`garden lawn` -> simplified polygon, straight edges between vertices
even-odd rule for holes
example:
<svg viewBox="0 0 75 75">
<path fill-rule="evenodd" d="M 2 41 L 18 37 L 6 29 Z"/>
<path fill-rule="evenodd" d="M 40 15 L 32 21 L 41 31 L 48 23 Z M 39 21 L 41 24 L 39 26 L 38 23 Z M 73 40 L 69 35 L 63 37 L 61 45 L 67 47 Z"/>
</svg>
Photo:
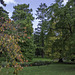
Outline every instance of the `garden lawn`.
<svg viewBox="0 0 75 75">
<path fill-rule="evenodd" d="M 39 61 L 53 61 L 49 58 L 34 58 L 32 61 L 32 62 Z"/>
<path fill-rule="evenodd" d="M 36 66 L 28 67 L 23 67 L 25 68 L 21 71 L 20 71 L 18 75 L 75 75 L 75 65 L 73 64 L 49 64 L 51 65 L 39 66 L 40 67 Z M 12 68 L 9 69 L 9 73 L 8 74 L 7 69 L 3 68 L 5 69 L 2 69 L 1 73 L 0 71 L 0 75 L 14 75 L 12 73 L 14 69 Z"/>
</svg>

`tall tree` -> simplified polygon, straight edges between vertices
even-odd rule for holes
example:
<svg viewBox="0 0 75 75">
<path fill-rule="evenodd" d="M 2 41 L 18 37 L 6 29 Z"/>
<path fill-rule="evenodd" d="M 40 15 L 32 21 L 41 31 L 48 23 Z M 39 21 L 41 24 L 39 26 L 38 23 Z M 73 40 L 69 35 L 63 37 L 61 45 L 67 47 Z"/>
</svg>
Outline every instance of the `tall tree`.
<svg viewBox="0 0 75 75">
<path fill-rule="evenodd" d="M 67 40 L 71 40 L 68 38 L 70 38 L 74 32 L 74 11 L 75 13 L 74 1 L 72 0 L 70 2 L 66 2 L 68 3 L 64 6 L 63 4 L 62 6 L 62 0 L 56 0 L 56 3 L 49 7 L 48 8 L 48 15 L 50 26 L 50 30 L 51 28 L 52 32 L 58 33 L 59 39 L 56 39 L 55 43 L 54 41 L 55 45 L 54 43 L 53 48 L 55 48 L 55 49 L 59 54 L 59 62 L 62 62 L 63 61 L 62 58 L 67 58 L 66 55 L 66 54 L 71 55 L 72 55 L 71 52 L 72 50 L 70 49 L 74 47 L 70 45 L 69 46 L 67 42 L 69 41 Z M 53 51 L 54 53 L 56 52 L 54 51 Z M 68 57 L 70 57 L 69 55 Z M 53 31 L 54 30 L 56 31 Z"/>
<path fill-rule="evenodd" d="M 40 38 L 40 45 L 42 49 L 42 57 L 44 57 L 44 42 L 46 30 L 46 25 L 47 23 L 46 18 L 47 20 L 46 15 L 46 10 L 44 10 L 48 7 L 47 6 L 44 2 L 43 4 L 41 3 L 39 7 L 38 9 L 37 7 L 36 13 L 37 11 L 36 17 L 37 15 L 37 19 L 41 20 L 40 21 L 38 25 L 39 29 L 40 34 L 39 32 Z"/>
<path fill-rule="evenodd" d="M 4 7 L 0 7 L 0 18 L 3 17 L 1 18 L 9 19 L 8 14 L 8 12 L 7 11 L 2 8 Z"/>
<path fill-rule="evenodd" d="M 23 4 L 19 5 L 19 4 L 16 6 L 14 6 L 14 10 L 15 9 L 13 13 L 13 16 L 12 17 L 16 24 L 16 27 L 18 31 L 18 36 L 19 34 L 20 41 L 18 42 L 21 48 L 21 50 L 23 54 L 26 58 L 32 59 L 32 58 L 34 54 L 34 50 L 33 41 L 32 37 L 34 37 L 32 35 L 33 31 L 32 24 L 33 26 L 32 22 L 34 18 L 31 12 L 32 12 L 32 9 L 29 9 L 29 4 L 27 5 L 28 4 Z M 24 36 L 23 37 L 23 35 L 24 35 Z"/>
<path fill-rule="evenodd" d="M 7 11 L 5 11 L 1 6 L 0 9 L 1 7 L 0 12 L 0 70 L 3 69 L 1 68 L 6 66 L 7 68 L 11 66 L 9 65 L 10 63 L 12 67 L 13 66 L 15 69 L 14 73 L 17 74 L 18 70 L 22 70 L 22 69 L 21 65 L 18 65 L 17 61 L 16 63 L 16 59 L 20 61 L 21 62 L 23 62 L 22 57 L 23 57 L 21 51 L 20 52 L 20 47 L 18 45 L 18 41 L 17 43 L 18 38 L 16 39 L 12 33 L 14 33 L 11 31 L 16 31 L 15 27 L 14 29 L 13 21 L 12 21 L 8 18 L 8 14 Z M 4 58 L 6 63 L 4 66 L 2 64 Z M 4 1 L 2 0 L 0 0 L 0 1 Z M 2 61 L 1 59 L 2 57 Z"/>
<path fill-rule="evenodd" d="M 0 18 L 3 17 L 8 18 L 8 12 L 7 11 L 2 8 L 4 7 L 0 7 Z M 5 7 L 6 5 L 3 0 L 0 0 L 0 3 L 4 5 Z"/>
</svg>

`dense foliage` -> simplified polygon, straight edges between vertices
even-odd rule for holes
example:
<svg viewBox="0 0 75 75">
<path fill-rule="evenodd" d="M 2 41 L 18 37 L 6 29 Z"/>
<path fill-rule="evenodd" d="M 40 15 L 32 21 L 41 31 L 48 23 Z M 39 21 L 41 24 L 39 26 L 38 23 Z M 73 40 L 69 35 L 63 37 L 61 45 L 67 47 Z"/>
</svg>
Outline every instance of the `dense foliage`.
<svg viewBox="0 0 75 75">
<path fill-rule="evenodd" d="M 73 59 L 74 61 L 75 56 L 74 39 L 75 29 L 74 31 L 75 25 L 75 4 L 74 0 L 72 0 L 68 1 L 66 5 L 63 5 L 63 0 L 55 0 L 56 2 L 47 8 L 46 8 L 44 12 L 41 13 L 40 10 L 41 12 L 42 5 L 40 5 L 40 8 L 38 8 L 39 11 L 37 11 L 37 17 L 38 15 L 37 19 L 38 18 L 41 20 L 45 19 L 45 21 L 43 21 L 39 24 L 40 26 L 39 28 L 43 28 L 39 31 L 45 32 L 47 33 L 44 33 L 39 35 L 37 35 L 41 37 L 42 35 L 42 42 L 44 45 L 45 52 L 46 56 L 47 56 L 53 59 L 59 59 L 59 62 L 63 62 L 63 59 Z M 41 40 L 40 38 L 39 41 Z M 42 27 L 41 25 L 42 23 Z M 38 28 L 36 29 L 38 30 Z M 44 38 L 44 42 L 43 40 Z M 39 13 L 40 12 L 40 15 Z M 46 36 L 43 36 L 44 35 Z"/>
<path fill-rule="evenodd" d="M 40 20 L 38 24 L 38 28 L 36 28 L 36 30 L 34 34 L 34 39 L 36 39 L 34 43 L 37 45 L 36 52 L 37 57 L 38 55 L 42 55 L 40 56 L 44 57 L 44 45 L 45 47 L 44 42 L 47 29 L 46 26 L 47 28 L 47 20 L 46 13 L 47 11 L 46 10 L 47 6 L 44 2 L 43 4 L 41 3 L 39 7 L 38 7 L 36 11 L 37 13 L 36 14 L 37 18 L 35 18 Z"/>
<path fill-rule="evenodd" d="M 15 69 L 14 73 L 16 74 L 18 70 L 21 70 L 22 68 L 17 62 L 16 60 L 18 60 L 23 63 L 23 59 L 22 58 L 23 58 L 22 52 L 21 54 L 20 47 L 18 46 L 18 43 L 17 40 L 20 40 L 18 38 L 17 39 L 14 37 L 13 32 L 11 32 L 17 30 L 12 26 L 12 21 L 10 19 L 9 20 L 7 20 L 6 19 L 2 17 L 0 18 L 0 67 L 2 69 L 2 67 L 7 67 L 7 68 L 10 67 L 10 63 L 12 65 L 12 67 L 14 67 Z M 6 62 L 6 65 L 5 66 L 2 66 L 1 64 L 2 64 L 2 61 L 5 61 Z M 13 30 L 11 31 L 11 30 Z M 2 60 L 1 59 L 2 59 Z M 4 59 L 4 60 L 3 60 Z"/>
<path fill-rule="evenodd" d="M 74 61 L 75 59 L 75 1 L 73 0 L 68 1 L 66 5 L 63 5 L 63 0 L 55 0 L 55 3 L 48 7 L 47 6 L 45 3 L 41 3 L 39 7 L 37 8 L 36 13 L 37 18 L 36 19 L 40 20 L 36 29 L 33 36 L 33 26 L 32 22 L 34 19 L 32 12 L 32 9 L 29 8 L 29 4 L 19 4 L 15 6 L 14 5 L 14 9 L 12 17 L 13 20 L 9 19 L 8 14 L 8 12 L 1 7 L 0 8 L 0 68 L 7 67 L 7 68 L 11 66 L 10 65 L 15 68 L 14 74 L 15 73 L 17 75 L 18 70 L 22 70 L 23 67 L 16 62 L 20 62 L 23 63 L 23 60 L 27 62 L 29 61 L 27 60 L 33 60 L 31 59 L 35 56 L 33 55 L 37 55 L 37 58 L 40 54 L 42 58 L 43 57 L 48 57 L 52 59 L 58 59 L 59 62 L 63 62 L 64 59 Z M 6 5 L 3 0 L 0 0 L 0 3 L 4 6 Z M 6 61 L 6 65 L 2 65 L 3 60 L 5 63 Z M 36 46 L 36 50 L 35 48 Z"/>
<path fill-rule="evenodd" d="M 21 47 L 21 51 L 22 53 L 25 57 L 25 59 L 27 59 L 31 60 L 32 59 L 34 55 L 34 51 L 35 47 L 33 43 L 33 34 L 32 36 L 33 31 L 32 24 L 33 26 L 32 22 L 34 18 L 31 12 L 32 12 L 32 9 L 29 9 L 29 4 L 27 5 L 28 4 L 23 4 L 19 5 L 19 4 L 16 6 L 14 6 L 14 10 L 15 9 L 13 13 L 13 16 L 12 17 L 15 22 L 15 23 L 17 30 L 18 36 L 19 34 L 20 41 L 18 41 L 19 46 Z"/>
</svg>

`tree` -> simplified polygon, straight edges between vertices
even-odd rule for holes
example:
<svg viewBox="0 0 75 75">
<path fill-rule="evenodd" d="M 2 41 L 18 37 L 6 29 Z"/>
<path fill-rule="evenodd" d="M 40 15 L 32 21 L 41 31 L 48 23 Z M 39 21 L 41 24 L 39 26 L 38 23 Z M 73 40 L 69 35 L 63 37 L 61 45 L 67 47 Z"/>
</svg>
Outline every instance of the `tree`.
<svg viewBox="0 0 75 75">
<path fill-rule="evenodd" d="M 32 13 L 32 9 L 29 9 L 29 4 L 27 5 L 28 4 L 23 4 L 19 5 L 19 4 L 16 6 L 14 6 L 15 11 L 14 9 L 13 16 L 12 17 L 15 22 L 17 30 L 20 40 L 19 42 L 18 40 L 18 43 L 21 48 L 21 50 L 23 54 L 25 57 L 26 58 L 27 58 L 31 60 L 34 55 L 34 51 L 33 38 L 32 40 L 33 36 L 32 35 L 33 31 L 32 24 L 33 26 L 32 22 L 34 18 L 34 16 L 33 18 L 31 11 Z"/>
<path fill-rule="evenodd" d="M 8 12 L 7 11 L 2 8 L 4 7 L 0 7 L 0 18 L 3 17 L 7 19 L 8 19 Z"/>
<path fill-rule="evenodd" d="M 3 0 L 0 0 L 0 2 L 3 6 L 7 6 L 6 5 Z"/>
<path fill-rule="evenodd" d="M 56 0 L 56 3 L 49 7 L 48 8 L 48 15 L 49 13 L 48 17 L 50 21 L 49 20 L 50 25 L 50 29 L 54 32 L 53 30 L 55 30 L 56 33 L 58 33 L 59 39 L 55 39 L 57 40 L 53 43 L 53 48 L 55 48 L 54 51 L 55 49 L 57 53 L 58 51 L 60 56 L 59 58 L 59 62 L 62 62 L 63 61 L 62 58 L 66 58 L 66 59 L 71 56 L 69 55 L 72 55 L 71 52 L 72 51 L 71 48 L 73 48 L 73 45 L 68 44 L 68 43 L 70 39 L 69 39 L 72 35 L 74 32 L 73 28 L 74 30 L 74 16 L 75 8 L 73 2 L 73 0 L 72 0 L 65 5 L 66 6 L 62 5 L 62 0 Z M 66 57 L 66 53 L 68 56 L 68 57 Z M 53 27 L 54 25 L 54 29 Z M 55 51 L 54 52 L 55 54 Z"/>
<path fill-rule="evenodd" d="M 14 31 L 16 31 L 15 27 L 14 29 L 13 20 L 12 22 L 10 18 L 9 20 L 8 13 L 9 12 L 5 11 L 1 6 L 0 9 L 1 7 L 0 12 L 0 59 L 2 58 L 2 60 L 0 60 L 0 66 L 0 70 L 4 67 L 9 68 L 11 63 L 11 67 L 14 67 L 15 69 L 14 73 L 17 75 L 17 73 L 18 71 L 23 69 L 24 68 L 20 66 L 22 65 L 19 65 L 16 61 L 16 59 L 23 63 L 22 57 L 23 58 L 22 54 L 20 50 L 20 46 L 19 48 L 17 40 L 19 40 L 16 36 L 16 39 L 13 34 Z M 6 65 L 3 64 L 2 66 L 3 58 L 2 57 L 4 57 L 5 61 L 3 62 L 6 62 Z M 3 0 L 0 0 L 0 1 L 4 6 Z"/>
<path fill-rule="evenodd" d="M 8 68 L 10 67 L 10 63 L 12 67 L 14 67 L 15 68 L 15 71 L 14 72 L 15 74 L 17 74 L 18 70 L 22 70 L 23 67 L 20 66 L 20 65 L 16 62 L 16 59 L 23 63 L 23 61 L 22 58 L 23 58 L 22 53 L 21 54 L 20 47 L 19 47 L 17 40 L 20 40 L 18 38 L 17 39 L 14 37 L 14 35 L 12 35 L 12 33 L 10 33 L 11 30 L 16 31 L 16 30 L 14 30 L 14 28 L 12 24 L 12 21 L 6 20 L 4 21 L 4 18 L 1 18 L 1 20 L 2 22 L 0 23 L 0 60 L 2 58 L 2 60 L 0 61 L 0 67 L 2 69 L 2 67 L 5 67 L 6 66 Z M 5 59 L 6 65 L 4 66 L 4 64 L 2 65 L 2 61 L 3 61 L 3 59 Z M 3 22 L 4 21 L 4 22 Z"/>
<path fill-rule="evenodd" d="M 38 25 L 39 31 L 40 38 L 39 36 L 40 40 L 39 43 L 40 41 L 40 45 L 42 52 L 42 57 L 44 57 L 44 38 L 45 40 L 44 36 L 45 38 L 46 29 L 45 31 L 47 22 L 46 20 L 46 16 L 45 13 L 46 15 L 46 10 L 44 10 L 48 7 L 47 6 L 44 2 L 43 4 L 41 3 L 39 7 L 38 9 L 37 7 L 36 13 L 37 11 L 36 17 L 37 15 L 37 19 L 41 20 L 40 21 Z"/>
</svg>

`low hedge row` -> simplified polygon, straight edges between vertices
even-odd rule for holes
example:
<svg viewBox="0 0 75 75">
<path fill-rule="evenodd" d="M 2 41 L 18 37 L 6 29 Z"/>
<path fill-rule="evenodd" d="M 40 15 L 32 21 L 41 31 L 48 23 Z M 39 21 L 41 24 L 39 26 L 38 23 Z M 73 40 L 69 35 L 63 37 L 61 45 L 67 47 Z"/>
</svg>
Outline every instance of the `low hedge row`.
<svg viewBox="0 0 75 75">
<path fill-rule="evenodd" d="M 52 63 L 48 61 L 35 61 L 37 62 L 29 63 L 20 64 L 22 67 L 27 66 L 37 66 L 48 65 Z"/>
<path fill-rule="evenodd" d="M 19 64 L 23 67 L 32 66 L 37 66 L 48 65 L 52 63 L 48 61 L 35 61 L 37 62 L 27 63 L 21 63 Z M 3 68 L 4 66 L 5 68 L 6 64 L 1 64 Z M 13 64 L 10 64 L 10 68 L 12 65 Z"/>
<path fill-rule="evenodd" d="M 19 63 L 22 67 L 33 66 L 39 66 L 37 67 L 44 65 L 48 65 L 52 63 L 53 65 L 53 63 L 56 64 L 60 64 L 57 62 L 45 61 L 35 61 L 37 62 L 27 63 L 28 62 L 23 63 Z M 75 64 L 75 62 L 62 62 L 64 63 L 59 63 L 62 64 Z M 1 67 L 5 67 L 7 65 L 5 64 L 0 64 L 1 65 L 3 66 Z M 10 68 L 12 66 L 10 63 Z"/>
</svg>

